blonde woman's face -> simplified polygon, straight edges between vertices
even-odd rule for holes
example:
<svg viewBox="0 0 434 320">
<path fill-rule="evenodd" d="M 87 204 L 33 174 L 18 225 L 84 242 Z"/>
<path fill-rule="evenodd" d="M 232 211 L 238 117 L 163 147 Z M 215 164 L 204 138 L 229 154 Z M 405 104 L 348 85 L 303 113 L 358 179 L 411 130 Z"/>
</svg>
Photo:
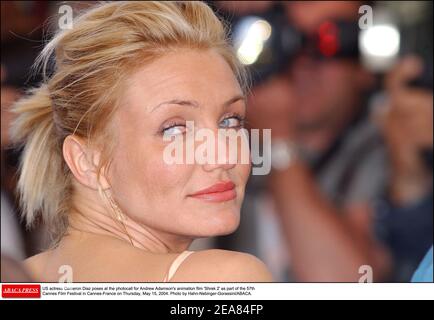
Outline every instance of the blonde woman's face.
<svg viewBox="0 0 434 320">
<path fill-rule="evenodd" d="M 164 134 L 173 138 L 179 136 L 184 143 L 184 155 L 189 130 L 186 126 L 188 120 L 193 122 L 195 130 L 208 129 L 214 133 L 217 141 L 217 130 L 232 128 L 239 131 L 243 125 L 246 108 L 240 87 L 230 67 L 220 55 L 213 51 L 189 50 L 185 49 L 165 55 L 132 75 L 128 82 L 122 105 L 115 117 L 115 123 L 118 129 L 118 140 L 110 170 L 110 179 L 115 199 L 128 217 L 146 226 L 162 232 L 193 237 L 204 237 L 231 233 L 238 227 L 245 186 L 250 172 L 250 163 L 216 164 L 183 163 L 171 164 L 164 159 L 164 151 L 172 141 L 163 141 Z M 224 190 L 214 193 L 207 192 L 198 196 L 200 191 L 216 185 Z M 200 143 L 195 142 L 192 148 L 197 148 Z"/>
</svg>

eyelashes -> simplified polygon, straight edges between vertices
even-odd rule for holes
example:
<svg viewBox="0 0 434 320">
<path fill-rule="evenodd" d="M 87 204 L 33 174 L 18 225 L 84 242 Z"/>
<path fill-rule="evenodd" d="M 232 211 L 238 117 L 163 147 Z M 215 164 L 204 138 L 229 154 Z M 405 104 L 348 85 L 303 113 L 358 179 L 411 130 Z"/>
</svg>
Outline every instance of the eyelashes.
<svg viewBox="0 0 434 320">
<path fill-rule="evenodd" d="M 186 129 L 185 127 L 185 123 L 181 121 L 173 121 L 164 125 L 162 129 L 161 129 L 159 133 L 162 135 L 174 135 L 182 133 L 184 133 Z"/>
<path fill-rule="evenodd" d="M 233 113 L 226 116 L 220 123 L 226 121 L 227 126 L 223 126 L 222 128 L 230 128 L 239 129 L 244 127 L 245 125 L 245 117 L 237 113 Z"/>
<path fill-rule="evenodd" d="M 231 129 L 239 129 L 244 128 L 246 122 L 245 117 L 237 113 L 233 113 L 225 116 L 219 123 L 219 128 L 226 129 L 224 128 Z M 182 134 L 186 132 L 186 124 L 184 120 L 173 120 L 163 125 L 159 132 L 162 135 L 175 135 Z"/>
</svg>

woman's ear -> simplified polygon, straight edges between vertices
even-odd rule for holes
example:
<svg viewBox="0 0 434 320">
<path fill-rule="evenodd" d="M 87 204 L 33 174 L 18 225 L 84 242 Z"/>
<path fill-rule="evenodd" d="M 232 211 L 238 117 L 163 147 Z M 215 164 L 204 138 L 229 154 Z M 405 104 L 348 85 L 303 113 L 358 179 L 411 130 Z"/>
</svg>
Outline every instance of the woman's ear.
<svg viewBox="0 0 434 320">
<path fill-rule="evenodd" d="M 91 189 L 98 190 L 99 185 L 104 189 L 109 187 L 106 177 L 101 176 L 99 180 L 98 179 L 98 169 L 100 165 L 101 152 L 92 148 L 87 143 L 86 145 L 85 140 L 75 135 L 70 135 L 65 138 L 63 145 L 63 156 L 72 173 L 79 183 Z"/>
</svg>

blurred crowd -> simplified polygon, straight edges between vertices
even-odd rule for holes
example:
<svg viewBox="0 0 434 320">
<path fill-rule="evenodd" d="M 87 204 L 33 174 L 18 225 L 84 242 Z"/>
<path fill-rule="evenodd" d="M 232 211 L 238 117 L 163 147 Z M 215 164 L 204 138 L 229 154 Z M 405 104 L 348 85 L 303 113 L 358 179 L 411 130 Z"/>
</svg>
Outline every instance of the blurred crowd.
<svg viewBox="0 0 434 320">
<path fill-rule="evenodd" d="M 234 234 L 209 240 L 199 240 L 196 248 L 215 247 L 252 253 L 263 260 L 278 281 L 315 282 L 359 281 L 366 272 L 371 273 L 373 281 L 389 281 L 408 282 L 425 254 L 433 244 L 432 178 L 433 115 L 432 68 L 432 2 L 416 2 L 296 1 L 290 2 L 262 1 L 208 1 L 233 29 L 243 17 L 274 17 L 278 11 L 279 26 L 289 26 L 308 37 L 314 35 L 323 24 L 343 21 L 357 27 L 360 16 L 359 6 L 371 5 L 374 14 L 379 7 L 394 16 L 401 33 L 400 51 L 389 68 L 378 71 L 369 68 L 361 61 L 360 54 L 335 55 L 326 50 L 320 56 L 305 46 L 290 56 L 279 57 L 285 62 L 256 77 L 254 62 L 250 67 L 254 77 L 248 103 L 248 128 L 272 129 L 272 139 L 285 139 L 297 145 L 299 151 L 297 163 L 285 170 L 262 176 L 251 176 L 247 187 L 240 227 Z M 25 89 L 39 83 L 39 76 L 30 74 L 31 66 L 43 45 L 43 39 L 49 35 L 47 21 L 57 13 L 59 2 L 31 1 L 1 2 L 1 253 L 19 260 L 42 251 L 47 244 L 43 225 L 28 231 L 20 221 L 14 189 L 20 150 L 10 147 L 7 130 L 11 120 L 9 108 Z M 88 0 L 74 4 L 82 8 L 92 4 Z M 432 77 L 420 81 L 427 74 Z"/>
</svg>

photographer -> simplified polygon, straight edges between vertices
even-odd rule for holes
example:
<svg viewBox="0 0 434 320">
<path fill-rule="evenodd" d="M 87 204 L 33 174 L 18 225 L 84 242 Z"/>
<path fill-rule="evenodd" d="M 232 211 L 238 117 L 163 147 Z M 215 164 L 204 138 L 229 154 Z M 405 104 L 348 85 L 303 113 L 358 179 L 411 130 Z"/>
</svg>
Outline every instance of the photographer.
<svg viewBox="0 0 434 320">
<path fill-rule="evenodd" d="M 365 281 L 403 280 L 409 281 L 411 273 L 399 271 L 402 261 L 396 259 L 396 253 L 390 246 L 390 242 L 379 236 L 378 229 L 385 228 L 389 224 L 379 218 L 381 213 L 377 206 L 378 199 L 382 199 L 389 189 L 389 174 L 394 179 L 396 171 L 389 172 L 388 151 L 383 142 L 382 134 L 369 115 L 369 94 L 376 86 L 374 76 L 364 68 L 356 57 L 320 57 L 305 49 L 295 56 L 287 68 L 258 84 L 253 88 L 249 106 L 249 123 L 252 128 L 272 129 L 272 158 L 281 158 L 282 153 L 287 157 L 275 167 L 265 186 L 261 177 L 252 177 L 248 191 L 245 212 L 250 218 L 250 224 L 244 226 L 245 232 L 219 242 L 224 246 L 235 245 L 237 249 L 258 252 L 278 278 L 284 281 L 330 282 L 351 281 L 361 281 L 366 265 L 371 271 L 371 278 Z M 359 2 L 291 2 L 284 5 L 287 21 L 298 31 L 309 36 L 315 34 L 326 22 L 345 21 L 357 25 Z M 413 231 L 426 239 L 415 239 L 414 243 L 425 252 L 430 240 L 425 236 L 432 228 L 432 222 L 420 216 L 418 224 Z M 400 229 L 396 235 L 401 240 L 405 223 L 397 221 Z M 412 263 L 420 261 L 421 255 L 415 252 L 411 259 Z M 390 189 L 395 189 L 393 181 Z"/>
<path fill-rule="evenodd" d="M 403 281 L 408 281 L 408 276 L 413 273 L 418 263 L 432 244 L 433 240 L 432 231 L 433 225 L 432 166 L 433 126 L 433 92 L 426 89 L 409 87 L 408 83 L 420 75 L 424 67 L 422 62 L 416 57 L 406 57 L 386 77 L 387 101 L 376 114 L 377 121 L 382 129 L 389 155 L 391 168 L 391 178 L 387 194 L 377 207 L 378 214 L 376 224 L 379 235 L 387 245 L 395 261 L 394 278 Z"/>
</svg>

